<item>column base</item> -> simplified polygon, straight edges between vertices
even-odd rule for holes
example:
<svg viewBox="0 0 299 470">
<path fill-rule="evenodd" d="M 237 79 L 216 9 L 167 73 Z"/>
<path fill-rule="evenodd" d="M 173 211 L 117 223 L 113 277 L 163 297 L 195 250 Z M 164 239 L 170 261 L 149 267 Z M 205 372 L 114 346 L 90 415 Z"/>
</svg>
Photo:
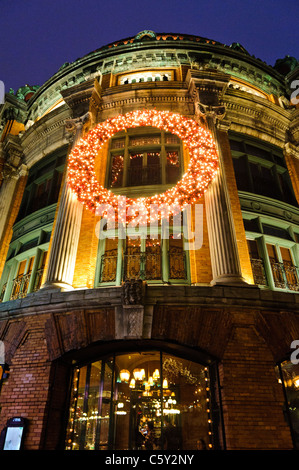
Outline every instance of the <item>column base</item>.
<svg viewBox="0 0 299 470">
<path fill-rule="evenodd" d="M 242 276 L 226 274 L 224 275 L 219 276 L 211 281 L 210 285 L 214 286 L 217 285 L 238 286 L 240 286 L 249 287 L 253 285 L 249 284 L 248 284 Z"/>
<path fill-rule="evenodd" d="M 71 285 L 67 283 L 56 281 L 58 282 L 47 282 L 43 284 L 40 288 L 40 290 L 59 290 L 63 292 L 68 291 L 74 290 L 74 287 Z"/>
</svg>

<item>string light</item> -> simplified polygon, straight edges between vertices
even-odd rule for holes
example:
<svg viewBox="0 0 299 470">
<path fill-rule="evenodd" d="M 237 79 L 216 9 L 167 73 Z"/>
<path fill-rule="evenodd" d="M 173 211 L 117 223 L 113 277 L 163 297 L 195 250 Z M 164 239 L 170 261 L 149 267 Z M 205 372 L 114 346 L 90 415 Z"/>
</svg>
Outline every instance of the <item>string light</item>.
<svg viewBox="0 0 299 470">
<path fill-rule="evenodd" d="M 168 216 L 176 215 L 180 211 L 201 198 L 218 171 L 218 157 L 215 143 L 210 132 L 194 120 L 169 111 L 145 110 L 138 110 L 114 117 L 100 123 L 81 138 L 70 154 L 68 162 L 68 185 L 79 201 L 92 212 L 97 213 L 97 208 L 107 205 L 115 210 L 118 220 L 127 223 L 138 218 L 138 223 L 146 225 L 163 217 L 162 211 L 152 211 L 150 206 L 168 208 Z M 190 158 L 188 167 L 181 179 L 177 184 L 163 193 L 147 197 L 131 198 L 126 198 L 126 209 L 122 215 L 117 212 L 121 196 L 115 194 L 101 185 L 97 179 L 95 171 L 95 162 L 103 145 L 116 133 L 129 128 L 143 127 L 152 126 L 176 135 L 182 140 L 189 153 Z M 100 215 L 105 216 L 103 210 Z"/>
</svg>

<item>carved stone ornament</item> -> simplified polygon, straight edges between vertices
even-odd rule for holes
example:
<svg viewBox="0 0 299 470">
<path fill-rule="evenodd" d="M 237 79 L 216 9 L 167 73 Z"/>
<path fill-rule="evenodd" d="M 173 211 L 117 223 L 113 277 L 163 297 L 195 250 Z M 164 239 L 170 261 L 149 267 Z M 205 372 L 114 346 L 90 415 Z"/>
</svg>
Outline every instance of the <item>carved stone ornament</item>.
<svg viewBox="0 0 299 470">
<path fill-rule="evenodd" d="M 65 128 L 66 132 L 67 132 L 73 136 L 77 133 L 77 131 L 81 129 L 84 124 L 87 123 L 90 118 L 90 113 L 88 112 L 85 114 L 77 118 L 71 119 L 67 119 L 65 122 Z"/>
<path fill-rule="evenodd" d="M 143 281 L 141 280 L 127 280 L 123 285 L 123 290 L 122 295 L 123 301 L 123 305 L 141 305 L 143 301 Z"/>
</svg>

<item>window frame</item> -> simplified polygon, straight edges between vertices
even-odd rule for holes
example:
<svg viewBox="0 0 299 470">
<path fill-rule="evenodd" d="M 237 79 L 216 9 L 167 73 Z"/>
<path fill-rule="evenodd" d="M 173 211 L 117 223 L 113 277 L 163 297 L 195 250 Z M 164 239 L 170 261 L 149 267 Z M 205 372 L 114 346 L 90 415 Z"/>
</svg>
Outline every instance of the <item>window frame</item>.
<svg viewBox="0 0 299 470">
<path fill-rule="evenodd" d="M 267 198 L 277 200 L 295 207 L 298 207 L 292 183 L 285 160 L 282 149 L 274 146 L 266 142 L 251 138 L 248 136 L 242 136 L 231 132 L 229 136 L 231 152 L 238 191 L 238 192 L 258 195 Z M 250 164 L 256 165 L 260 174 L 262 167 L 272 170 L 275 183 L 275 186 L 279 191 L 278 197 L 274 197 L 257 191 L 254 185 Z M 243 158 L 243 164 L 245 169 L 244 173 L 248 175 L 247 183 L 248 189 L 241 189 L 238 184 L 238 177 L 235 162 Z M 285 183 L 288 187 L 289 194 L 286 197 L 284 189 L 281 184 L 281 178 L 285 180 Z M 257 152 L 259 151 L 267 153 L 268 157 L 260 155 L 254 155 L 254 150 L 251 150 L 250 147 L 255 148 Z M 238 148 L 234 147 L 235 142 Z"/>
<path fill-rule="evenodd" d="M 289 224 L 282 224 L 276 223 L 264 217 L 250 216 L 246 217 L 243 213 L 243 218 L 256 219 L 259 227 L 259 232 L 256 232 L 245 230 L 247 240 L 252 240 L 256 241 L 261 262 L 262 261 L 265 273 L 267 283 L 266 285 L 258 284 L 260 288 L 268 288 L 272 290 L 286 292 L 297 292 L 296 290 L 288 288 L 286 278 L 284 273 L 284 280 L 286 284 L 286 288 L 280 288 L 276 286 L 271 265 L 271 262 L 268 253 L 267 244 L 274 245 L 278 259 L 278 263 L 283 264 L 283 260 L 280 248 L 285 248 L 289 250 L 294 268 L 295 268 L 298 281 L 298 292 L 299 290 L 299 245 L 296 240 L 295 235 L 296 231 L 293 229 L 297 227 Z M 291 239 L 285 239 L 263 233 L 263 225 L 268 225 L 288 231 Z"/>
<path fill-rule="evenodd" d="M 149 228 L 147 228 L 146 233 L 148 235 L 153 233 L 160 236 L 161 245 L 161 250 L 160 254 L 161 258 L 161 279 L 154 280 L 144 279 L 144 281 L 151 285 L 167 283 L 167 284 L 190 285 L 191 281 L 190 262 L 189 251 L 184 249 L 184 245 L 186 241 L 181 227 L 181 235 L 183 246 L 183 252 L 185 268 L 185 279 L 175 279 L 170 277 L 169 272 L 169 238 L 161 236 L 163 228 L 160 225 L 155 232 Z M 101 282 L 102 262 L 102 258 L 105 253 L 106 241 L 109 235 L 112 239 L 115 234 L 113 230 L 107 231 L 107 238 L 99 239 L 98 248 L 98 253 L 96 265 L 95 278 L 94 287 L 119 286 L 122 284 L 124 265 L 124 259 L 126 240 L 127 236 L 134 236 L 134 229 L 126 229 L 126 238 L 117 238 L 117 251 L 116 274 L 114 281 L 105 281 Z M 169 226 L 169 235 L 178 234 L 177 227 Z M 145 245 L 145 238 L 140 242 L 144 251 Z"/>
<path fill-rule="evenodd" d="M 137 193 L 143 196 L 154 191 L 155 193 L 158 189 L 163 192 L 177 183 L 167 183 L 167 151 L 178 151 L 179 157 L 178 182 L 184 172 L 184 161 L 183 142 L 178 138 L 178 143 L 168 143 L 166 138 L 169 133 L 159 129 L 150 127 L 141 127 L 129 129 L 120 132 L 111 137 L 109 141 L 107 156 L 108 161 L 105 182 L 105 187 L 117 194 L 127 194 L 133 195 Z M 143 154 L 143 169 L 145 160 L 147 154 L 153 152 L 160 152 L 160 157 L 161 183 L 157 184 L 132 185 L 128 185 L 130 162 L 130 152 L 134 152 Z M 123 169 L 122 184 L 115 187 L 111 186 L 112 156 L 123 155 Z M 135 137 L 150 136 L 155 135 L 160 136 L 160 143 L 152 143 L 141 145 L 130 145 L 130 138 Z M 120 148 L 113 148 L 113 142 L 124 138 L 124 146 Z"/>
</svg>

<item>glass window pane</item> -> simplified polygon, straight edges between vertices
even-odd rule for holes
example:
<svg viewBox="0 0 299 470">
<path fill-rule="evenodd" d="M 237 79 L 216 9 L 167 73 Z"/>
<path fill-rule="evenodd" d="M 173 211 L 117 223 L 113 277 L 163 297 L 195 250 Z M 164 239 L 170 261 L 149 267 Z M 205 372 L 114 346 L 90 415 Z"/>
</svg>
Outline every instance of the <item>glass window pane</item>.
<svg viewBox="0 0 299 470">
<path fill-rule="evenodd" d="M 142 184 L 143 170 L 143 154 L 137 153 L 135 154 L 130 154 L 130 163 L 128 177 L 128 185 L 131 186 L 137 186 Z"/>
<path fill-rule="evenodd" d="M 120 187 L 122 186 L 123 178 L 124 158 L 122 155 L 115 155 L 113 156 L 112 157 L 112 161 L 111 170 L 110 183 L 111 187 Z"/>
<path fill-rule="evenodd" d="M 81 435 L 84 433 L 84 401 L 86 381 L 87 366 L 80 368 L 79 374 L 76 374 L 73 383 L 73 391 L 72 389 L 73 397 L 70 412 L 73 413 L 73 421 L 71 422 L 72 426 L 69 428 L 70 434 L 70 439 L 67 444 L 70 445 L 72 450 L 79 450 L 81 440 L 85 437 Z"/>
<path fill-rule="evenodd" d="M 247 167 L 247 163 L 246 158 L 242 157 L 238 158 L 233 158 L 233 162 L 236 179 L 238 190 L 245 191 L 252 191 L 249 175 Z"/>
<path fill-rule="evenodd" d="M 202 365 L 183 359 L 174 357 L 167 354 L 163 354 L 163 438 L 166 450 L 185 449 L 207 449 L 211 447 L 210 393 L 209 379 L 207 369 Z"/>
<path fill-rule="evenodd" d="M 286 394 L 286 402 L 285 404 L 286 410 L 284 409 L 286 419 L 289 423 L 291 427 L 295 448 L 299 450 L 299 365 L 293 363 L 289 361 L 286 361 L 281 364 L 281 370 L 282 376 L 281 378 L 277 369 L 278 380 L 280 381 L 282 379 Z"/>
<path fill-rule="evenodd" d="M 95 449 L 134 450 L 172 450 L 207 449 L 212 448 L 211 398 L 208 368 L 194 362 L 157 351 L 145 351 L 117 355 L 112 359 L 98 361 L 75 371 L 73 380 L 66 440 L 66 450 L 84 449 L 89 450 Z"/>
<path fill-rule="evenodd" d="M 183 248 L 183 237 L 179 238 L 175 238 L 171 236 L 169 238 L 169 275 L 170 279 L 186 279 L 185 256 L 185 252 Z"/>
<path fill-rule="evenodd" d="M 159 234 L 157 239 L 153 239 L 147 236 L 145 249 L 145 278 L 148 280 L 158 280 L 162 278 L 161 265 L 162 260 L 161 257 L 161 238 Z"/>
<path fill-rule="evenodd" d="M 147 449 L 149 450 L 161 448 L 161 407 L 160 356 L 160 352 L 144 352 L 118 356 L 116 357 L 115 368 L 115 394 L 114 417 L 115 426 L 114 435 L 114 443 L 113 448 L 118 449 Z"/>
<path fill-rule="evenodd" d="M 167 151 L 166 154 L 166 183 L 175 183 L 178 181 L 180 170 L 179 156 L 179 152 L 177 151 Z"/>
<path fill-rule="evenodd" d="M 116 280 L 117 265 L 118 249 L 118 240 L 116 237 L 115 239 L 111 238 L 106 238 L 105 245 L 105 252 L 102 256 L 101 262 L 101 266 L 100 281 L 103 282 L 111 282 Z"/>
<path fill-rule="evenodd" d="M 86 402 L 84 408 L 84 415 L 83 419 L 85 420 L 86 424 L 85 438 L 84 449 L 89 450 L 95 450 L 95 442 L 97 429 L 98 417 L 99 398 L 101 375 L 101 368 L 102 364 L 100 360 L 91 364 L 89 380 L 88 387 L 88 394 L 86 398 Z"/>
</svg>

